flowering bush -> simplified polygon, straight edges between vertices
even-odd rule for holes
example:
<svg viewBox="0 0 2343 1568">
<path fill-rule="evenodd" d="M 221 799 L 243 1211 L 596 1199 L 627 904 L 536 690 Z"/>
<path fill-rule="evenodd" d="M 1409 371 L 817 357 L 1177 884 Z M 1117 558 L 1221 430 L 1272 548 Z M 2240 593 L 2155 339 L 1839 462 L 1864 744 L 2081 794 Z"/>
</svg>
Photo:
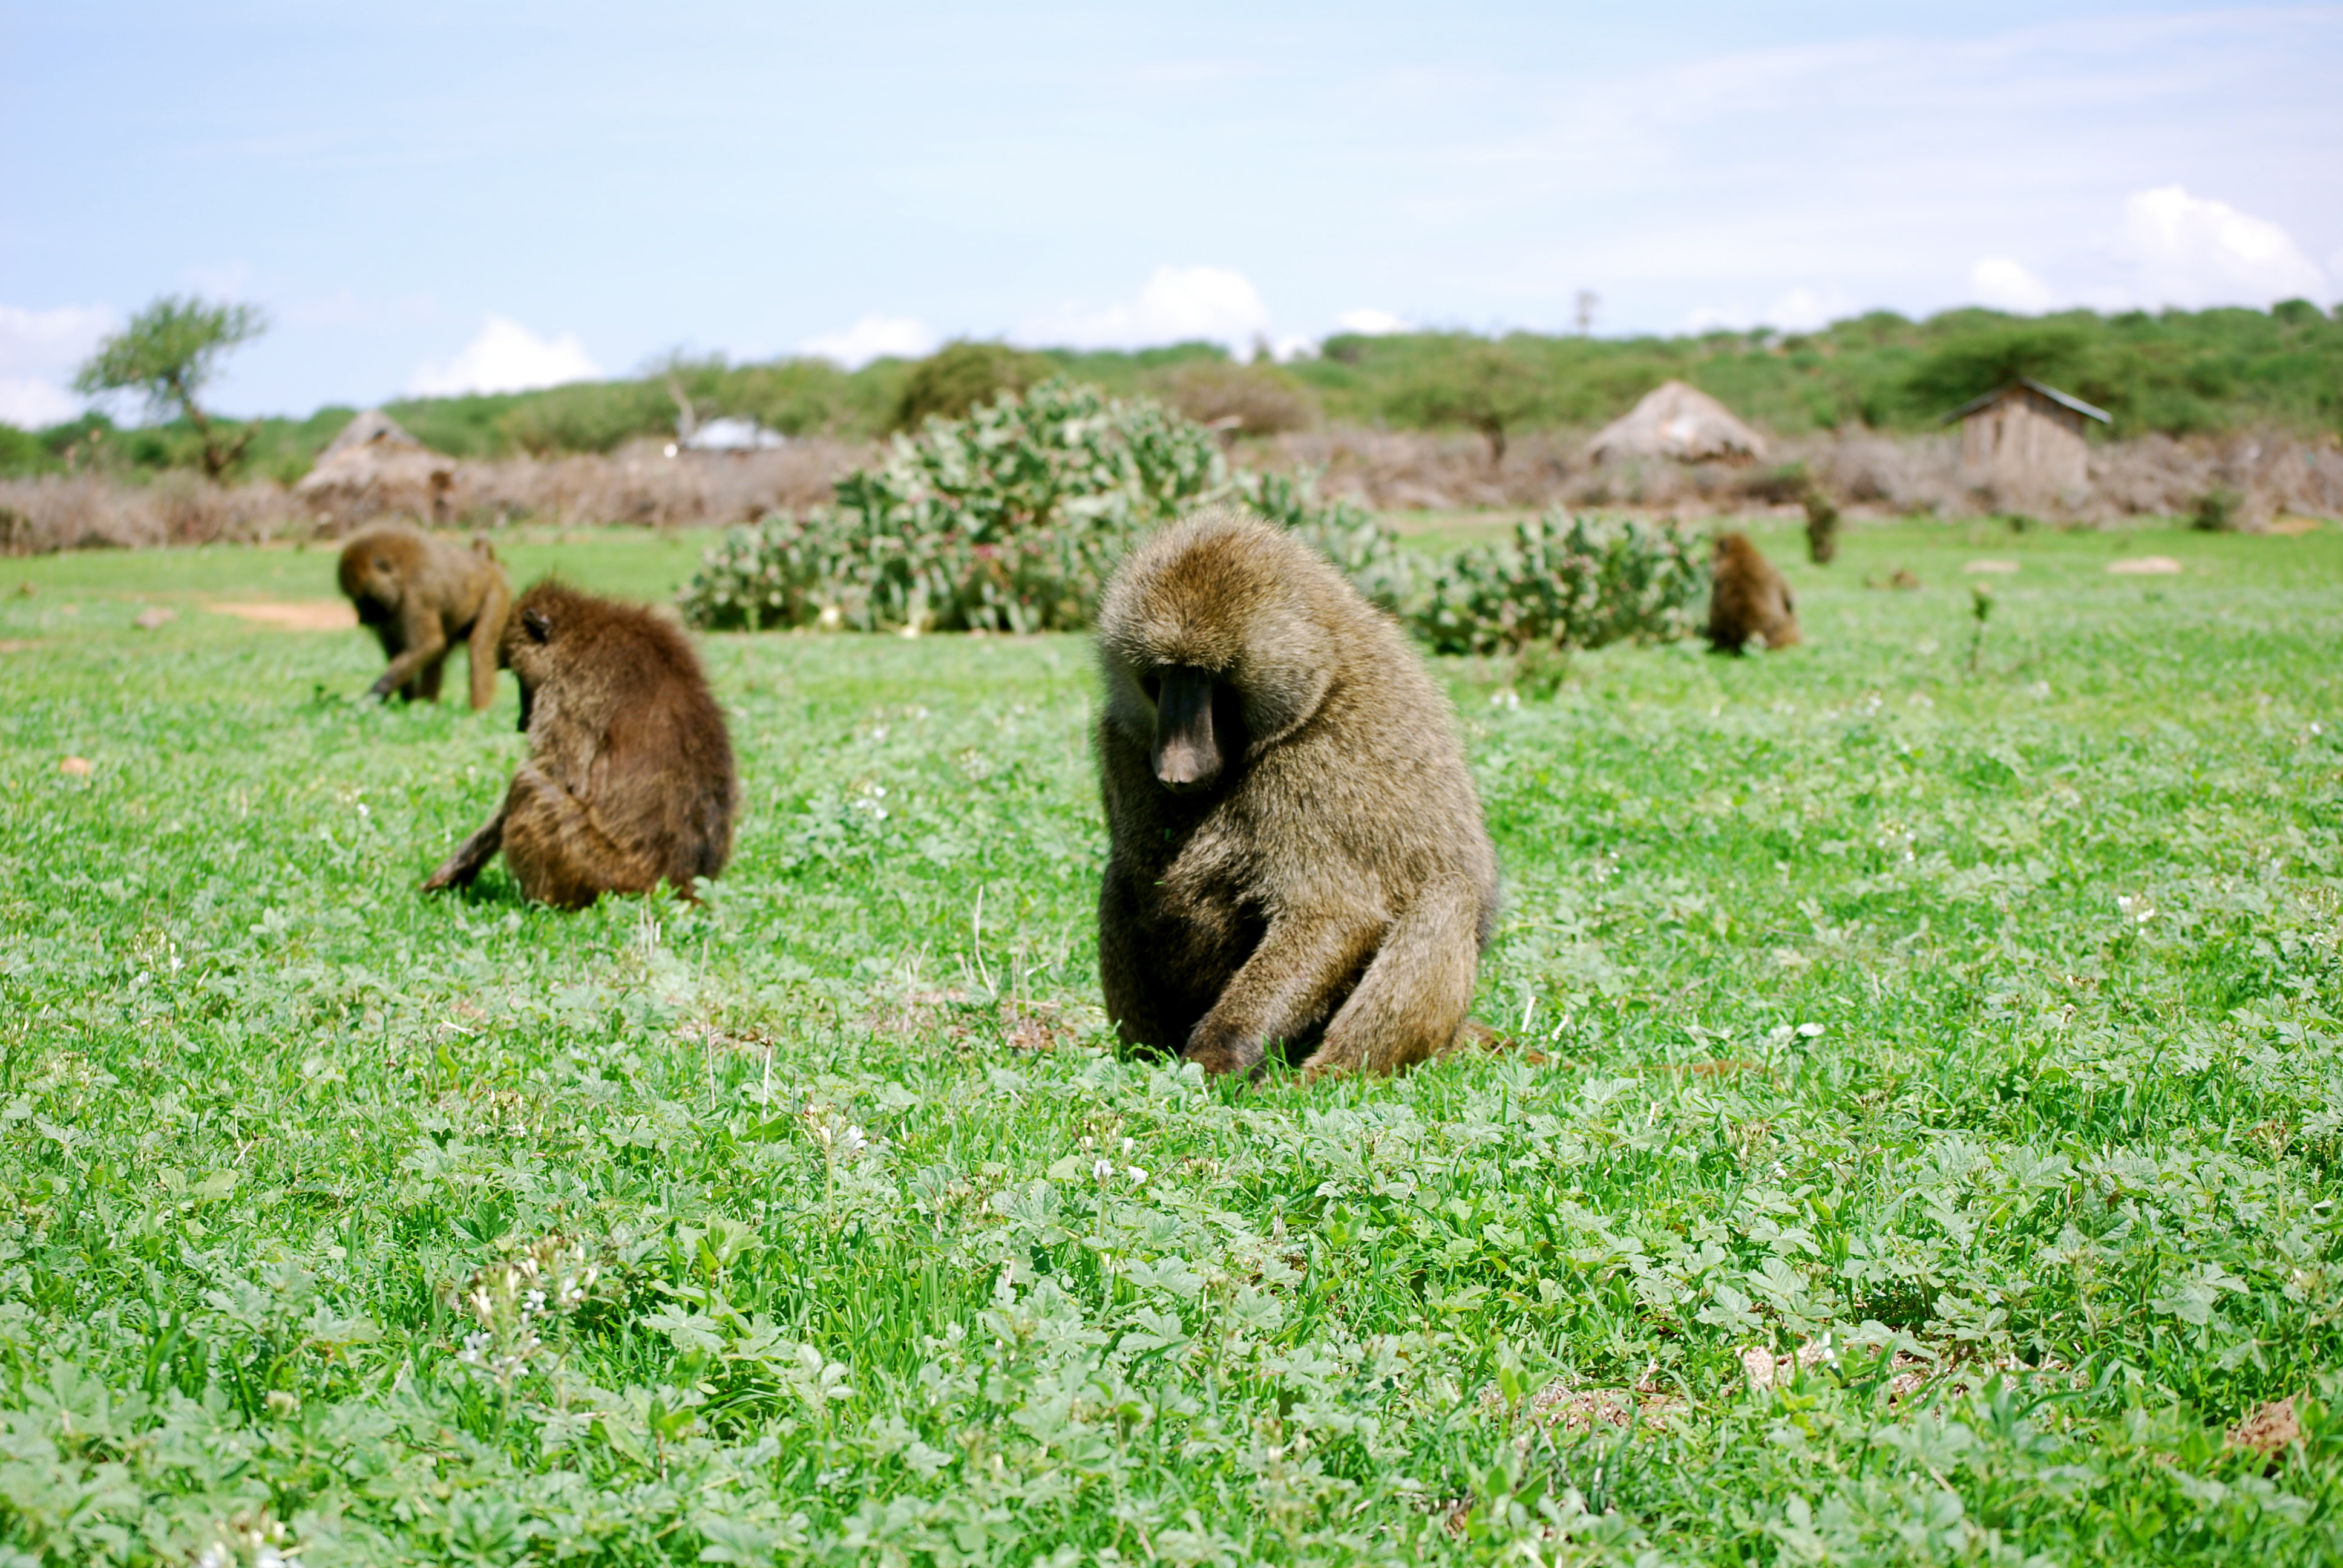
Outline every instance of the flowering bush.
<svg viewBox="0 0 2343 1568">
<path fill-rule="evenodd" d="M 1539 648 L 1594 648 L 1619 641 L 1657 642 L 1679 639 L 1694 632 L 1705 606 L 1710 573 L 1696 544 L 1672 520 L 1653 525 L 1632 519 L 1601 519 L 1553 513 L 1516 526 L 1513 543 L 1462 550 L 1446 558 L 1420 599 L 1409 606 L 1404 619 L 1438 652 L 1483 654 Z"/>
</svg>

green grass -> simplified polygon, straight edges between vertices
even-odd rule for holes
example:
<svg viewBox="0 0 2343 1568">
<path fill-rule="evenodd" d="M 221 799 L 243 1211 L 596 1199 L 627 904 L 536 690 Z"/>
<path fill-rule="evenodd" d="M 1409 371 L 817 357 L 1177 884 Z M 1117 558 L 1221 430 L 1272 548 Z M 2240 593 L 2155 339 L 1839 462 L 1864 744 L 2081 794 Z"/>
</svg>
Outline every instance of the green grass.
<svg viewBox="0 0 2343 1568">
<path fill-rule="evenodd" d="M 0 627 L 0 1553 L 30 1562 L 339 1563 L 1043 1562 L 2319 1563 L 2340 1552 L 2338 975 L 2343 539 L 1857 528 L 1828 573 L 1793 563 L 1810 645 L 1735 662 L 1674 647 L 1577 657 L 1550 701 L 1515 693 L 1502 663 L 1448 664 L 1509 890 L 1476 1011 L 1515 1042 L 1398 1080 L 1236 1091 L 1103 1049 L 1091 922 L 1104 839 L 1086 745 L 1093 679 L 1081 638 L 712 638 L 705 648 L 741 755 L 748 800 L 734 866 L 701 908 L 617 900 L 574 917 L 524 906 L 499 869 L 468 898 L 422 899 L 415 884 L 490 808 L 521 749 L 509 680 L 490 713 L 357 706 L 379 657 L 357 632 L 292 634 L 192 610 L 201 598 L 327 595 L 330 554 L 220 550 L 13 562 Z M 690 548 L 625 535 L 562 548 L 579 580 L 650 596 L 690 568 Z M 2222 1435 L 2259 1402 L 2305 1392 L 2301 1441 L 2266 1463 Z M 1534 1418 L 1532 1393 L 1640 1388 L 1646 1426 Z M 1752 1392 L 1742 1353 L 1829 1342 L 1833 1358 Z M 2009 559 L 1973 671 L 1966 561 Z M 2187 563 L 2180 578 L 2111 578 L 2107 559 L 2156 550 Z M 140 596 L 191 606 L 155 631 L 130 626 Z M 1920 591 L 1865 590 L 1901 566 Z"/>
</svg>

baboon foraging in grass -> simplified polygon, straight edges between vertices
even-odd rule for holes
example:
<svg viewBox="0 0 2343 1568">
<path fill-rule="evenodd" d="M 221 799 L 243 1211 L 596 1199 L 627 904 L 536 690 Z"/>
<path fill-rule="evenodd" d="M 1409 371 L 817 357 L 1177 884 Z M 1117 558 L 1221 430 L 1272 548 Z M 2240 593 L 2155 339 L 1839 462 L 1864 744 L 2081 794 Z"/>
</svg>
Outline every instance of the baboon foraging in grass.
<svg viewBox="0 0 2343 1568">
<path fill-rule="evenodd" d="M 509 583 L 484 540 L 468 549 L 405 527 L 389 527 L 361 533 L 347 543 L 339 560 L 340 590 L 352 601 L 361 624 L 373 628 L 390 663 L 368 691 L 369 698 L 385 699 L 395 690 L 407 699 L 438 700 L 445 661 L 456 642 L 468 645 L 471 707 L 484 709 L 493 700 L 498 646 L 510 601 Z"/>
<path fill-rule="evenodd" d="M 1753 639 L 1769 650 L 1789 646 L 1801 640 L 1792 592 L 1784 578 L 1744 534 L 1727 531 L 1715 538 L 1709 624 L 1706 634 L 1714 650 L 1739 656 Z"/>
<path fill-rule="evenodd" d="M 468 884 L 500 849 L 527 897 L 563 909 L 585 908 L 606 891 L 647 891 L 662 880 L 688 898 L 695 877 L 717 877 L 729 857 L 739 796 L 734 759 L 723 719 L 692 648 L 680 629 L 644 609 L 540 581 L 514 605 L 498 648 L 498 663 L 514 670 L 521 688 L 521 729 L 529 738 L 530 756 L 514 776 L 502 806 L 423 883 L 426 891 Z"/>
<path fill-rule="evenodd" d="M 1459 1037 L 1497 904 L 1497 864 L 1446 702 L 1393 622 L 1369 607 L 1322 557 L 1280 529 L 1218 508 L 1162 530 L 1126 559 L 1103 594 L 1097 640 L 1107 694 L 1097 738 L 1111 846 L 1101 900 L 1100 960 L 1106 1008 L 1127 1042 L 1181 1053 L 1212 1073 L 1256 1073 L 1272 1049 L 1307 1050 L 1303 1071 L 1395 1070 L 1444 1050 Z"/>
<path fill-rule="evenodd" d="M 1810 485 L 1802 500 L 1807 518 L 1805 528 L 1810 560 L 1816 565 L 1829 565 L 1835 558 L 1842 519 L 1836 505 L 1820 488 Z"/>
</svg>

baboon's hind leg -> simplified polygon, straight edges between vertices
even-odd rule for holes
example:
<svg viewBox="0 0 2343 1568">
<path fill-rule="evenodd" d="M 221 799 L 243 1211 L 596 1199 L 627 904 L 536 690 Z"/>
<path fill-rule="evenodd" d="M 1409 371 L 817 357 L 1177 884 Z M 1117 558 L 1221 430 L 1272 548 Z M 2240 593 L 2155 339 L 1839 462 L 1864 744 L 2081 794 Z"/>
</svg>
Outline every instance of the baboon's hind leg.
<svg viewBox="0 0 2343 1568">
<path fill-rule="evenodd" d="M 1468 882 L 1424 886 L 1409 910 L 1391 927 L 1376 956 L 1326 1029 L 1321 1045 L 1302 1066 L 1305 1080 L 1340 1071 L 1385 1072 L 1429 1059 L 1450 1046 L 1463 1023 L 1476 978 L 1480 950 L 1480 895 Z"/>
<path fill-rule="evenodd" d="M 533 766 L 524 765 L 516 774 L 507 801 L 503 845 L 506 860 L 528 897 L 558 908 L 577 909 L 590 905 L 604 891 L 647 891 L 657 882 L 659 870 L 650 857 L 621 849 L 604 832 L 579 801 Z"/>
</svg>

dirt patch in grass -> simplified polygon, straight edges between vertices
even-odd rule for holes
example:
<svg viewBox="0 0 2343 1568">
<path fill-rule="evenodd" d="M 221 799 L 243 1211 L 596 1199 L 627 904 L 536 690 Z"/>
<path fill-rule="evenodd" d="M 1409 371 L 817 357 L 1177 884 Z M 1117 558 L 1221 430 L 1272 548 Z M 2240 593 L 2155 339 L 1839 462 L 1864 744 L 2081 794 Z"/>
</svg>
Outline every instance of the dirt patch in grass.
<svg viewBox="0 0 2343 1568">
<path fill-rule="evenodd" d="M 295 631 L 347 630 L 358 625 L 353 607 L 337 599 L 267 602 L 219 602 L 206 607 L 214 612 Z"/>
</svg>

